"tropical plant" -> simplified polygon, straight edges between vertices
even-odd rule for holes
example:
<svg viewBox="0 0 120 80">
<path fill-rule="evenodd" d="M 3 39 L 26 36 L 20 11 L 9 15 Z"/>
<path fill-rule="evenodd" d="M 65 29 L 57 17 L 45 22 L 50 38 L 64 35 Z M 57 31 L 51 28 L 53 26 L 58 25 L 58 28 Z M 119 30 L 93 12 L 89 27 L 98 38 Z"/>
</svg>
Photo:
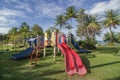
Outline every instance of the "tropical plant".
<svg viewBox="0 0 120 80">
<path fill-rule="evenodd" d="M 68 30 L 72 28 L 73 27 L 69 24 L 68 24 L 64 27 L 68 29 Z"/>
<path fill-rule="evenodd" d="M 0 42 L 4 42 L 2 41 L 7 39 L 7 36 L 4 34 L 0 34 Z"/>
<path fill-rule="evenodd" d="M 117 33 L 116 36 L 118 42 L 120 42 L 120 33 Z"/>
<path fill-rule="evenodd" d="M 116 34 L 115 32 L 112 32 L 112 37 L 111 39 L 111 34 L 107 32 L 108 33 L 104 34 L 104 38 L 103 39 L 104 41 L 109 43 L 109 45 L 112 41 L 113 44 L 114 42 L 119 43 L 119 42 L 118 38 L 119 40 L 118 35 L 120 33 Z"/>
<path fill-rule="evenodd" d="M 100 26 L 99 21 L 98 23 L 97 17 L 92 15 L 87 15 L 84 11 L 86 10 L 81 9 L 78 14 L 77 21 L 78 22 L 77 26 L 77 30 L 76 31 L 77 35 L 81 37 L 81 38 L 84 37 L 88 44 L 89 43 L 90 43 L 94 45 L 96 41 L 95 40 L 95 35 L 98 35 L 99 34 L 101 29 Z"/>
<path fill-rule="evenodd" d="M 66 21 L 64 16 L 63 15 L 59 15 L 57 16 L 56 17 L 55 22 L 55 26 L 59 26 L 60 30 L 61 29 L 66 25 Z"/>
<path fill-rule="evenodd" d="M 9 41 L 12 41 L 13 43 L 13 47 L 16 51 L 16 43 L 18 31 L 17 32 L 17 27 L 14 27 L 10 29 L 8 33 L 9 37 Z"/>
<path fill-rule="evenodd" d="M 94 43 L 95 45 L 95 35 L 97 35 L 98 34 L 99 36 L 101 28 L 99 23 L 97 19 L 97 17 L 90 15 L 89 17 L 89 21 L 90 21 L 88 25 L 87 30 L 89 34 L 88 34 L 91 39 L 91 43 Z"/>
<path fill-rule="evenodd" d="M 23 37 L 23 45 L 26 46 L 26 38 L 29 38 L 30 36 L 30 29 L 28 24 L 24 22 L 23 22 L 21 26 L 20 25 L 19 33 L 21 37 L 22 39 Z"/>
<path fill-rule="evenodd" d="M 59 29 L 53 26 L 52 26 L 45 31 L 45 32 L 50 35 L 48 36 L 51 37 L 52 33 L 52 32 L 57 31 L 55 32 L 59 32 Z"/>
<path fill-rule="evenodd" d="M 104 24 L 105 28 L 108 28 L 110 32 L 110 46 L 112 42 L 112 36 L 113 38 L 112 32 L 112 28 L 117 28 L 118 26 L 119 24 L 120 26 L 120 17 L 118 16 L 120 16 L 117 11 L 111 9 L 111 10 L 106 11 L 104 16 L 105 18 L 103 21 L 103 26 Z"/>
<path fill-rule="evenodd" d="M 43 30 L 38 24 L 34 24 L 32 28 L 31 28 L 33 36 L 39 35 L 43 35 L 44 33 L 43 34 Z"/>
<path fill-rule="evenodd" d="M 70 24 L 72 28 L 72 18 L 77 18 L 77 13 L 78 13 L 77 9 L 73 6 L 69 6 L 66 10 L 65 15 L 66 20 L 70 20 Z"/>
</svg>

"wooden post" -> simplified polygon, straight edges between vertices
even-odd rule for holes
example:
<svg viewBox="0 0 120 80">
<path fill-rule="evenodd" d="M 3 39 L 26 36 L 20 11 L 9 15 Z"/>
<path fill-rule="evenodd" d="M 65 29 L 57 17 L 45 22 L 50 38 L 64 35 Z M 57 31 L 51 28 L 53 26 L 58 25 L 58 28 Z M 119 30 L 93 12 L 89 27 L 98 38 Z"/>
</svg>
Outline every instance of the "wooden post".
<svg viewBox="0 0 120 80">
<path fill-rule="evenodd" d="M 53 55 L 54 58 L 52 59 L 56 60 L 56 44 L 57 46 L 56 39 L 56 31 L 54 29 L 54 32 L 52 34 L 52 40 L 54 47 L 54 57 Z"/>
<path fill-rule="evenodd" d="M 44 53 L 43 57 L 45 58 L 46 54 L 46 45 L 47 45 L 46 41 L 48 40 L 48 36 L 47 33 L 44 33 Z"/>
<path fill-rule="evenodd" d="M 56 46 L 54 44 L 54 60 L 56 60 Z"/>
<path fill-rule="evenodd" d="M 44 59 L 46 55 L 46 47 L 44 45 L 44 57 L 43 55 Z"/>
</svg>

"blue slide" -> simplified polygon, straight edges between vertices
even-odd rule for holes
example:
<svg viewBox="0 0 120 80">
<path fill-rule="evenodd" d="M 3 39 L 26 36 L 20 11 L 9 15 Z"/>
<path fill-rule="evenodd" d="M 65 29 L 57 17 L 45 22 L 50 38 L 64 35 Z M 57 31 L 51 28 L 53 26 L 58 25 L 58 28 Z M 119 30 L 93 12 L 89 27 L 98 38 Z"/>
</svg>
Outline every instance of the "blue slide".
<svg viewBox="0 0 120 80">
<path fill-rule="evenodd" d="M 11 58 L 17 60 L 25 58 L 29 56 L 32 52 L 34 48 L 28 47 L 30 48 L 28 48 L 25 50 L 17 54 L 13 54 Z"/>
<path fill-rule="evenodd" d="M 73 34 L 71 34 L 71 42 L 74 47 L 80 51 L 78 52 L 85 53 L 92 53 L 89 51 L 79 47 L 79 45 L 75 42 L 73 38 Z"/>
</svg>

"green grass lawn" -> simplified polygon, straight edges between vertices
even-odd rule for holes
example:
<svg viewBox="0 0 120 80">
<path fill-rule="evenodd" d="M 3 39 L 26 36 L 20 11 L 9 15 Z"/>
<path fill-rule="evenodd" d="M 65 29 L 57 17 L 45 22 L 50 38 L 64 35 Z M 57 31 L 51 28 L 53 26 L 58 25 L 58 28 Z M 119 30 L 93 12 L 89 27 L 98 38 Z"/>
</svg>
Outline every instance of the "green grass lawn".
<svg viewBox="0 0 120 80">
<path fill-rule="evenodd" d="M 30 65 L 29 58 L 17 61 L 13 60 L 10 59 L 12 54 L 18 53 L 13 51 L 2 53 L 4 54 L 0 54 L 0 80 L 66 80 L 66 74 L 64 68 L 64 61 L 63 57 L 60 56 L 60 52 L 57 56 L 56 59 L 56 61 L 53 61 L 53 53 L 51 49 L 47 50 L 47 54 L 46 58 L 42 58 L 42 53 L 41 51 L 40 59 L 37 63 L 37 66 L 34 66 Z M 119 47 L 99 47 L 90 54 L 88 55 L 82 54 L 81 57 L 85 65 L 87 66 L 88 70 L 89 73 L 85 76 L 82 77 L 77 75 L 77 74 L 73 76 L 72 77 L 68 76 L 67 77 L 68 80 L 120 80 L 120 56 L 118 56 L 116 55 L 120 49 Z M 93 56 L 94 54 L 95 56 L 95 57 Z"/>
</svg>

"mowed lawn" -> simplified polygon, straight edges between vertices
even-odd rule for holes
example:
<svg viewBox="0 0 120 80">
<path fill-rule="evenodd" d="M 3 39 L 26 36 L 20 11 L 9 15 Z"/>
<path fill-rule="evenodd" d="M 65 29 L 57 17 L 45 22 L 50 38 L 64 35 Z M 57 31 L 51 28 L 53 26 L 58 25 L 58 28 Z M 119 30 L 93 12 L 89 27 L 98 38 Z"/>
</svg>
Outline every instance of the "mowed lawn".
<svg viewBox="0 0 120 80">
<path fill-rule="evenodd" d="M 64 57 L 61 57 L 59 52 L 56 57 L 56 61 L 53 61 L 53 51 L 50 49 L 47 50 L 47 54 L 46 58 L 42 58 L 42 53 L 41 51 L 40 59 L 37 63 L 37 66 L 30 65 L 30 61 L 29 63 L 30 58 L 25 59 L 17 61 L 11 59 L 11 55 L 16 53 L 18 53 L 13 51 L 9 52 L 1 53 L 0 56 L 0 80 L 67 80 L 65 79 L 70 80 L 120 80 L 120 56 L 116 55 L 120 49 L 120 47 L 100 47 L 95 50 L 93 50 L 91 54 L 88 55 L 84 54 L 80 54 L 82 59 L 84 63 L 87 67 L 88 71 L 88 74 L 87 75 L 82 77 L 77 75 L 77 74 L 71 77 L 70 76 L 66 76 L 64 64 Z"/>
</svg>

